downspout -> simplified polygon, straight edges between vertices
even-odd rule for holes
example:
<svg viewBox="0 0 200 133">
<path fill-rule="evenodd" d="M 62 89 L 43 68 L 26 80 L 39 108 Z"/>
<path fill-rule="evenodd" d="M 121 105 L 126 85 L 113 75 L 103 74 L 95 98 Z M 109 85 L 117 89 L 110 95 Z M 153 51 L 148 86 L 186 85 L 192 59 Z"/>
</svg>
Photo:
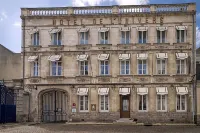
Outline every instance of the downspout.
<svg viewBox="0 0 200 133">
<path fill-rule="evenodd" d="M 195 12 L 192 16 L 193 20 L 193 33 L 192 40 L 193 46 L 192 50 L 193 48 L 192 52 L 193 60 L 192 66 L 193 64 L 193 71 L 192 73 L 194 77 L 192 81 L 193 91 L 193 120 L 196 125 L 197 123 L 197 97 L 196 82 L 196 44 L 195 40 L 196 34 L 196 29 L 194 25 L 196 25 L 195 22 L 196 24 L 195 19 Z"/>
</svg>

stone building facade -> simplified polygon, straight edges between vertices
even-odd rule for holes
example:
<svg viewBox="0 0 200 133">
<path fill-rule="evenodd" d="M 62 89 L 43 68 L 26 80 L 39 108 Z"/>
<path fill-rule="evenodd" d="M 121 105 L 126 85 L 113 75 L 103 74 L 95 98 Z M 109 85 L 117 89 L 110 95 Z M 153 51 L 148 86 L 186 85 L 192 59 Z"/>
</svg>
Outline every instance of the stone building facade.
<svg viewBox="0 0 200 133">
<path fill-rule="evenodd" d="M 117 120 L 121 118 L 130 118 L 138 122 L 193 122 L 193 88 L 192 78 L 195 73 L 195 33 L 196 21 L 195 23 L 196 6 L 193 2 L 188 4 L 156 5 L 120 6 L 80 7 L 40 8 L 21 8 L 23 45 L 22 49 L 24 89 L 30 93 L 30 107 L 29 116 L 32 121 L 41 121 L 45 122 L 52 121 L 96 121 Z"/>
</svg>

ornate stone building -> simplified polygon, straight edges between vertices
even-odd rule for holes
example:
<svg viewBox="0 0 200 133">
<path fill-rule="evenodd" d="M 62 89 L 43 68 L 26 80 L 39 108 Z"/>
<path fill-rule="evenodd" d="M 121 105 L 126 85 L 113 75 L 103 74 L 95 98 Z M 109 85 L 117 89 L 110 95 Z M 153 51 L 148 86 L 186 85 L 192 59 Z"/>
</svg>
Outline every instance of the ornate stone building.
<svg viewBox="0 0 200 133">
<path fill-rule="evenodd" d="M 24 90 L 30 93 L 30 101 L 29 118 L 33 121 L 94 121 L 117 120 L 121 118 L 130 118 L 138 122 L 193 122 L 195 112 L 194 99 L 194 88 L 192 80 L 195 73 L 195 54 L 196 6 L 193 2 L 188 4 L 154 5 L 108 6 L 88 7 L 29 8 L 21 8 L 23 44 L 22 50 L 23 68 Z"/>
</svg>

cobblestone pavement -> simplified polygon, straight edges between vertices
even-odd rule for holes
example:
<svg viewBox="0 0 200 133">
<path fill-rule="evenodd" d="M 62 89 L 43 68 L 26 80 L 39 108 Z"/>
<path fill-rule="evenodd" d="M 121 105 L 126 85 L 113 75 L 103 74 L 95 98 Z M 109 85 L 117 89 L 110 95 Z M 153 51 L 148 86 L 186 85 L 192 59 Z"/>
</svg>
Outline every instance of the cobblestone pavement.
<svg viewBox="0 0 200 133">
<path fill-rule="evenodd" d="M 38 125 L 32 126 L 25 125 L 21 125 L 12 127 L 8 127 L 0 128 L 0 133 L 161 133 L 159 132 L 166 133 L 200 133 L 200 126 L 174 126 L 176 125 L 170 126 L 145 126 L 125 125 L 76 125 L 58 124 L 42 124 Z"/>
</svg>

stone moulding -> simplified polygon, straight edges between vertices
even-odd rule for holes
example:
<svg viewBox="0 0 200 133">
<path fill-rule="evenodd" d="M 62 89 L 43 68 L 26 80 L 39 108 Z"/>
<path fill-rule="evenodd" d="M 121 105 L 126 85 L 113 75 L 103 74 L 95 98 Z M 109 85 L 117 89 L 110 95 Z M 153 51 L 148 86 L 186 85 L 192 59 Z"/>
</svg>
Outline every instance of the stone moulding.
<svg viewBox="0 0 200 133">
<path fill-rule="evenodd" d="M 92 44 L 78 44 L 80 45 L 76 45 L 76 49 L 79 50 L 90 50 L 92 46 Z"/>
<path fill-rule="evenodd" d="M 119 50 L 123 49 L 127 50 L 131 50 L 132 48 L 132 44 L 117 44 L 118 51 Z"/>
<path fill-rule="evenodd" d="M 111 83 L 111 79 L 112 77 L 108 75 L 109 76 L 97 76 L 97 79 L 98 83 Z"/>
<path fill-rule="evenodd" d="M 30 83 L 40 83 L 41 81 L 41 77 L 30 77 L 29 80 Z"/>
<path fill-rule="evenodd" d="M 76 76 L 76 82 L 78 83 L 82 82 L 80 83 L 87 83 L 91 81 L 91 77 L 89 76 Z"/>
<path fill-rule="evenodd" d="M 41 45 L 29 45 L 30 51 L 36 52 L 34 51 L 38 51 L 43 47 Z"/>
<path fill-rule="evenodd" d="M 49 49 L 52 51 L 60 51 L 64 49 L 64 45 L 48 45 Z"/>
<path fill-rule="evenodd" d="M 96 46 L 97 46 L 99 50 L 110 50 L 112 48 L 112 44 L 96 44 Z"/>
</svg>

